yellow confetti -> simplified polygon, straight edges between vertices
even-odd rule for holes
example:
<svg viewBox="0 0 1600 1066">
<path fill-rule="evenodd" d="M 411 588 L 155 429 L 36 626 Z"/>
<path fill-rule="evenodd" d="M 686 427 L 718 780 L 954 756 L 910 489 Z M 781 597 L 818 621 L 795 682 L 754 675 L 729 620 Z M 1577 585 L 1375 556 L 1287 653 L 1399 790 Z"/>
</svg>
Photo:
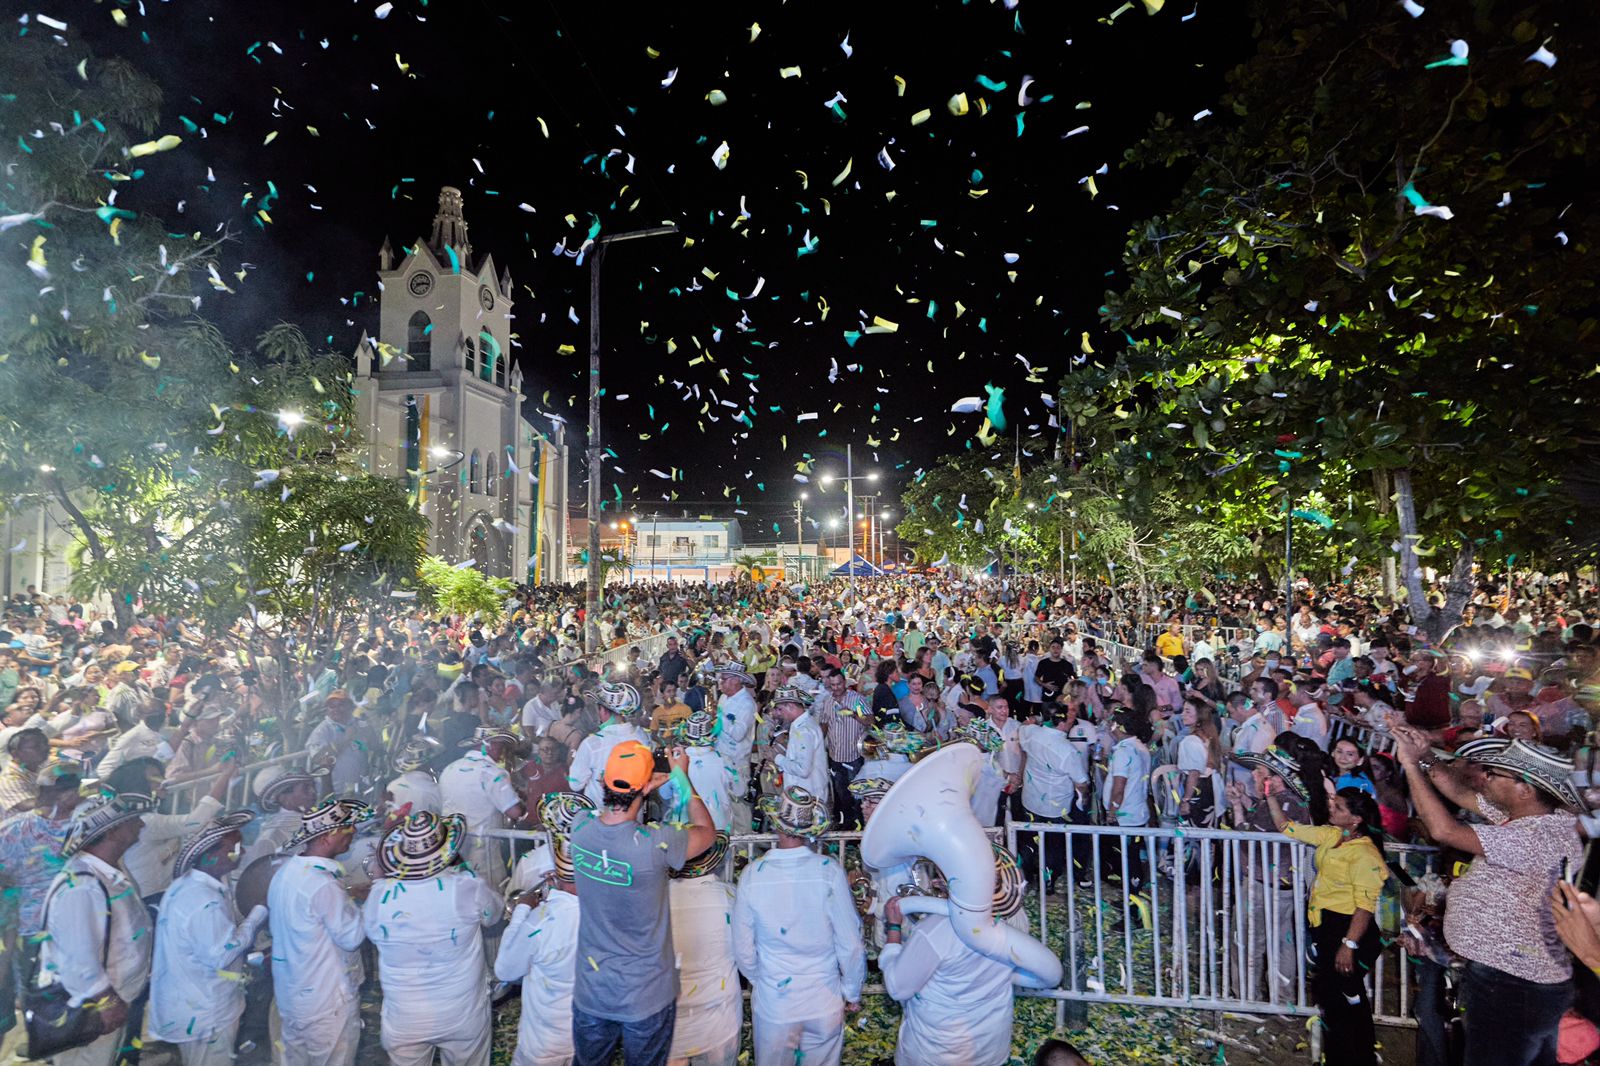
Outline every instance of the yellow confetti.
<svg viewBox="0 0 1600 1066">
<path fill-rule="evenodd" d="M 544 137 L 547 139 L 549 138 L 549 133 L 547 125 L 542 117 L 536 116 L 536 120 Z"/>
<path fill-rule="evenodd" d="M 912 126 L 917 126 L 929 120 L 932 114 L 931 110 L 926 108 L 917 112 L 912 116 L 910 121 Z"/>
<path fill-rule="evenodd" d="M 128 149 L 128 154 L 132 157 L 141 157 L 159 152 L 171 150 L 181 144 L 181 138 L 175 135 L 167 134 L 156 140 L 135 145 Z"/>
<path fill-rule="evenodd" d="M 563 344 L 558 346 L 558 354 L 568 355 L 576 353 L 576 348 L 570 344 Z M 547 393 L 546 395 L 546 403 L 547 401 Z"/>
<path fill-rule="evenodd" d="M 127 14 L 120 9 L 112 9 L 111 14 L 113 21 L 120 27 L 126 27 L 128 23 Z"/>
<path fill-rule="evenodd" d="M 894 75 L 893 78 L 896 84 L 898 97 L 904 97 L 906 88 L 906 82 L 904 78 L 898 75 Z"/>
<path fill-rule="evenodd" d="M 780 75 L 783 79 L 802 77 L 802 72 L 800 66 L 791 66 L 789 67 L 780 68 Z"/>
<path fill-rule="evenodd" d="M 762 31 L 759 22 L 753 22 L 749 30 L 749 43 L 754 43 Z"/>
<path fill-rule="evenodd" d="M 647 54 L 650 58 L 659 58 L 662 53 L 653 47 L 647 46 L 646 50 Z"/>
<path fill-rule="evenodd" d="M 843 183 L 850 175 L 853 165 L 853 156 L 847 162 L 842 170 L 832 181 L 832 185 L 836 187 Z"/>
<path fill-rule="evenodd" d="M 267 135 L 263 142 L 263 146 L 270 144 L 278 135 L 278 131 L 274 130 Z"/>
<path fill-rule="evenodd" d="M 952 115 L 958 117 L 966 115 L 969 110 L 969 104 L 967 96 L 964 92 L 953 95 L 947 102 L 947 108 Z"/>
<path fill-rule="evenodd" d="M 146 351 L 139 352 L 139 358 L 144 365 L 152 369 L 158 369 L 161 364 L 161 359 L 159 355 L 152 356 Z"/>
<path fill-rule="evenodd" d="M 1161 11 L 1164 6 L 1165 0 L 1142 0 L 1144 6 L 1148 15 L 1154 15 Z"/>
</svg>

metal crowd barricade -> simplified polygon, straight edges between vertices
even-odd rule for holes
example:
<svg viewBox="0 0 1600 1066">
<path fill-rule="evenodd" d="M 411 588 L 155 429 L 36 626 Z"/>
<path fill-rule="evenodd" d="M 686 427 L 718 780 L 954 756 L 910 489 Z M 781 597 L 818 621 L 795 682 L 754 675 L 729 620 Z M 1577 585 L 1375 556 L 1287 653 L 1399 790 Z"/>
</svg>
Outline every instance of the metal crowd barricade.
<svg viewBox="0 0 1600 1066">
<path fill-rule="evenodd" d="M 278 766 L 304 771 L 309 764 L 310 751 L 300 751 L 242 766 L 229 783 L 224 805 L 226 809 L 235 809 L 247 806 L 252 800 L 251 783 L 259 771 Z M 163 790 L 162 805 L 163 813 L 186 814 L 194 808 L 200 797 L 209 793 L 216 779 L 224 773 L 225 769 L 212 769 L 196 776 L 166 785 Z"/>
<path fill-rule="evenodd" d="M 626 665 L 629 651 L 635 648 L 639 649 L 641 660 L 655 662 L 665 651 L 667 639 L 676 637 L 683 640 L 680 633 L 675 629 L 668 629 L 610 649 L 577 658 L 573 662 L 582 663 L 597 671 L 606 662 L 618 667 Z"/>
<path fill-rule="evenodd" d="M 1064 897 L 1045 897 L 1047 863 L 1040 860 L 1036 893 L 1051 901 L 1039 908 L 1032 933 L 1061 955 L 1066 970 L 1062 988 L 1027 993 L 1055 999 L 1281 1015 L 1314 1015 L 1306 961 L 1306 904 L 1315 875 L 1311 849 L 1282 835 L 1182 827 L 1131 828 L 1015 822 L 1006 827 L 1008 846 L 1049 858 L 1054 851 L 1066 864 Z M 1391 1025 L 1414 1025 L 1412 977 L 1396 939 L 1379 955 L 1369 979 L 1377 1021 Z M 1437 848 L 1391 845 L 1386 851 L 1417 874 L 1438 860 Z M 1393 878 L 1377 919 L 1387 935 L 1393 937 L 1401 923 Z"/>
<path fill-rule="evenodd" d="M 1360 722 L 1340 716 L 1330 716 L 1331 720 L 1327 744 L 1330 750 L 1333 744 L 1342 739 L 1349 739 L 1358 745 L 1364 753 L 1370 755 L 1376 753 L 1394 753 L 1396 746 L 1395 738 L 1389 733 Z"/>
</svg>

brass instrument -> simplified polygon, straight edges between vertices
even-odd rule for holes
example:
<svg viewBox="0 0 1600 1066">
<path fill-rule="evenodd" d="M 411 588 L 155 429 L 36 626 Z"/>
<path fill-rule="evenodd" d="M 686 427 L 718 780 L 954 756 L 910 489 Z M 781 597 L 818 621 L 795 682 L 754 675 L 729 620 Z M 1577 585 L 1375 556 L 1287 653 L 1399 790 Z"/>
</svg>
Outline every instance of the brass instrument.
<svg viewBox="0 0 1600 1066">
<path fill-rule="evenodd" d="M 865 918 L 870 914 L 875 898 L 872 876 L 860 859 L 859 853 L 853 850 L 845 850 L 843 861 L 854 904 L 859 916 Z"/>
</svg>

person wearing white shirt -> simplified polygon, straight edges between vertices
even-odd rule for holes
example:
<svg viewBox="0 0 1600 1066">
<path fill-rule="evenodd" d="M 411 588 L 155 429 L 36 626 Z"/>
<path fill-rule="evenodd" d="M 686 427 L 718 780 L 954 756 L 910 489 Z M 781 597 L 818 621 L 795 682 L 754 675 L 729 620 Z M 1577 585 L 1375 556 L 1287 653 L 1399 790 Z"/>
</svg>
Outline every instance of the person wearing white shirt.
<svg viewBox="0 0 1600 1066">
<path fill-rule="evenodd" d="M 134 759 L 153 758 L 164 764 L 173 758 L 175 751 L 160 730 L 166 718 L 165 706 L 154 703 L 138 723 L 117 737 L 96 766 L 96 775 L 102 779 L 109 778 L 119 767 Z"/>
<path fill-rule="evenodd" d="M 245 850 L 239 868 L 244 871 L 259 858 L 275 854 L 299 831 L 304 812 L 316 804 L 319 796 L 317 779 L 309 774 L 285 771 L 281 766 L 268 768 L 258 772 L 251 784 L 259 805 L 265 816 L 258 825 L 255 839 Z"/>
<path fill-rule="evenodd" d="M 571 789 L 582 793 L 598 806 L 602 802 L 604 793 L 603 770 L 613 748 L 626 741 L 635 741 L 653 749 L 653 741 L 647 733 L 627 720 L 626 715 L 639 707 L 638 691 L 629 685 L 611 685 L 603 683 L 597 695 L 596 709 L 600 719 L 599 728 L 579 744 L 569 768 L 568 782 Z M 607 691 L 614 689 L 627 689 L 622 693 Z M 607 699 L 615 706 L 607 705 Z"/>
<path fill-rule="evenodd" d="M 983 730 L 991 734 L 990 744 L 998 745 L 991 751 L 988 744 L 982 746 L 986 753 L 970 804 L 981 824 L 988 828 L 1002 823 L 1009 797 L 1019 785 L 1023 757 L 1020 742 L 1021 725 L 1012 717 L 1009 702 L 1001 697 L 990 702 L 988 718 L 984 719 L 975 718 L 970 725 L 973 730 Z"/>
<path fill-rule="evenodd" d="M 700 856 L 687 860 L 681 870 L 670 872 L 669 901 L 680 988 L 668 1066 L 737 1066 L 743 1020 L 743 1000 L 734 953 L 732 922 L 735 898 L 734 889 L 716 876 L 726 854 L 727 836 L 719 833 L 716 844 Z"/>
<path fill-rule="evenodd" d="M 829 810 L 830 779 L 824 738 L 821 727 L 810 712 L 812 695 L 796 687 L 783 687 L 774 695 L 772 714 L 788 728 L 787 742 L 773 756 L 773 762 L 782 773 L 784 786 L 798 786 L 817 799 L 818 804 L 824 811 Z"/>
<path fill-rule="evenodd" d="M 1112 734 L 1116 742 L 1112 749 L 1103 789 L 1106 824 L 1127 827 L 1146 827 L 1150 820 L 1149 797 L 1150 754 L 1147 745 L 1153 735 L 1153 725 L 1145 713 L 1125 708 L 1113 717 Z M 1125 847 L 1129 838 L 1113 837 L 1110 860 L 1102 867 L 1103 873 L 1121 877 L 1130 889 L 1146 882 L 1146 845 L 1143 837 L 1134 837 L 1132 849 Z"/>
<path fill-rule="evenodd" d="M 1010 1061 L 1013 1023 L 1013 966 L 975 951 L 957 937 L 948 915 L 929 915 L 918 920 L 903 941 L 900 900 L 892 897 L 886 906 L 887 940 L 878 960 L 887 993 L 903 1005 L 895 1057 L 896 1066 L 1003 1066 Z"/>
<path fill-rule="evenodd" d="M 1050 719 L 1048 725 L 1023 724 L 1018 731 L 1018 744 L 1022 753 L 1022 806 L 1032 820 L 1060 824 L 1088 824 L 1090 781 L 1087 761 L 1082 750 L 1068 735 L 1072 720 L 1064 714 Z M 1044 862 L 1050 879 L 1046 892 L 1067 868 L 1065 839 L 1058 832 L 1046 836 Z M 1036 879 L 1039 859 L 1036 845 L 1020 848 L 1030 884 Z M 1080 869 L 1076 872 L 1078 881 L 1089 875 L 1084 863 L 1087 847 L 1075 842 L 1073 857 Z"/>
<path fill-rule="evenodd" d="M 514 735 L 488 727 L 479 727 L 472 739 L 462 743 L 473 745 L 460 758 L 448 765 L 440 775 L 439 786 L 443 814 L 460 814 L 465 819 L 468 835 L 463 857 L 475 872 L 498 891 L 508 875 L 505 842 L 486 833 L 525 819 L 527 811 L 512 784 L 510 773 L 504 768 L 504 761 L 518 741 Z"/>
<path fill-rule="evenodd" d="M 1229 747 L 1233 754 L 1260 754 L 1272 747 L 1276 735 L 1266 715 L 1253 707 L 1251 701 L 1241 693 L 1234 693 L 1228 697 L 1227 705 L 1230 717 L 1234 723 Z M 1231 779 L 1245 788 L 1247 795 L 1255 799 L 1260 799 L 1254 777 L 1247 767 L 1236 764 L 1230 770 Z"/>
<path fill-rule="evenodd" d="M 788 786 L 767 811 L 779 835 L 776 847 L 749 865 L 739 882 L 733 915 L 734 949 L 739 969 L 751 983 L 754 1066 L 838 1066 L 842 1052 L 844 1014 L 857 1012 L 867 969 L 859 919 L 842 864 L 808 849 L 807 841 L 826 830 L 829 820 L 810 794 Z"/>
<path fill-rule="evenodd" d="M 176 877 L 165 893 L 157 921 L 149 1010 L 150 1034 L 177 1047 L 184 1066 L 222 1066 L 232 1061 L 237 1030 L 245 1008 L 245 987 L 239 972 L 243 958 L 267 918 L 266 907 L 258 905 L 241 921 L 227 884 L 243 852 L 239 828 L 254 817 L 247 811 L 216 818 L 186 842 L 175 864 Z"/>
<path fill-rule="evenodd" d="M 352 794 L 358 791 L 368 770 L 368 756 L 381 748 L 366 721 L 354 718 L 355 703 L 343 689 L 334 689 L 325 699 L 326 716 L 311 732 L 305 741 L 305 749 L 311 753 L 332 752 L 335 757 L 332 772 L 332 787 L 337 794 Z"/>
<path fill-rule="evenodd" d="M 729 832 L 734 815 L 733 772 L 715 747 L 716 716 L 711 712 L 701 711 L 690 715 L 683 725 L 682 740 L 689 758 L 688 776 L 695 792 L 700 796 L 711 816 L 714 827 L 720 832 Z"/>
<path fill-rule="evenodd" d="M 69 995 L 71 1007 L 95 1000 L 104 1034 L 88 1044 L 58 1053 L 52 1060 L 57 1066 L 110 1066 L 122 1043 L 131 1005 L 148 986 L 152 946 L 150 916 L 120 860 L 141 832 L 143 815 L 154 808 L 148 796 L 129 795 L 86 803 L 76 810 L 62 851 L 67 861 L 48 889 L 41 913 L 44 936 L 40 948 L 40 972 L 53 974 Z"/>
<path fill-rule="evenodd" d="M 523 737 L 530 738 L 544 735 L 550 726 L 561 719 L 561 685 L 559 679 L 551 677 L 542 682 L 539 693 L 535 695 L 524 704 L 521 716 Z"/>
<path fill-rule="evenodd" d="M 572 1000 L 577 958 L 579 907 L 570 859 L 557 855 L 555 881 L 543 902 L 533 905 L 533 893 L 520 896 L 499 946 L 494 965 L 495 977 L 502 982 L 521 982 L 521 1014 L 512 1066 L 570 1066 L 573 1060 Z"/>
<path fill-rule="evenodd" d="M 751 756 L 754 747 L 757 706 L 753 691 L 754 678 L 741 669 L 725 670 L 718 678 L 719 698 L 717 708 L 719 729 L 716 748 L 735 774 L 735 792 L 741 794 L 748 788 Z"/>
<path fill-rule="evenodd" d="M 500 921 L 504 903 L 498 893 L 459 860 L 467 839 L 465 818 L 418 811 L 390 828 L 377 851 L 378 880 L 374 881 L 363 908 L 364 933 L 377 949 L 382 996 L 381 1043 L 393 1066 L 430 1066 L 437 1050 L 442 1066 L 488 1066 L 492 1040 L 491 1014 L 485 979 L 484 928 Z"/>
<path fill-rule="evenodd" d="M 185 838 L 196 833 L 223 810 L 223 801 L 237 764 L 230 761 L 214 779 L 209 794 L 201 798 L 189 812 L 184 814 L 160 814 L 152 812 L 144 816 L 143 830 L 137 842 L 129 848 L 123 858 L 123 865 L 138 887 L 138 896 L 154 904 L 171 882 L 173 863 Z M 158 795 L 161 787 L 162 765 L 153 758 L 128 762 L 103 783 L 111 792 L 151 795 Z"/>
<path fill-rule="evenodd" d="M 365 939 L 361 912 L 345 892 L 343 867 L 332 858 L 350 848 L 359 822 L 370 816 L 370 808 L 353 800 L 330 799 L 305 813 L 300 832 L 286 844 L 287 848 L 304 847 L 304 852 L 285 861 L 271 879 L 267 901 L 272 942 L 272 974 L 275 998 L 282 1025 L 281 1038 L 274 1040 L 274 1066 L 353 1066 L 360 1037 L 359 992 L 364 973 L 358 949 Z"/>
</svg>

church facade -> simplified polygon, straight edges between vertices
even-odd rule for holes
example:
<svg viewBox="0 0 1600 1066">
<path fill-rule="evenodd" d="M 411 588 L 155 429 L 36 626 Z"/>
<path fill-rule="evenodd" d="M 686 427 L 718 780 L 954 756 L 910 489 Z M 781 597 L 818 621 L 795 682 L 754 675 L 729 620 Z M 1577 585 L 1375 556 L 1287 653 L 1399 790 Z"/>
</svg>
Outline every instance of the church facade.
<svg viewBox="0 0 1600 1066">
<path fill-rule="evenodd" d="M 563 581 L 567 570 L 568 449 L 560 422 L 539 429 L 523 415 L 523 376 L 511 356 L 514 291 L 509 271 L 497 271 L 491 255 L 474 256 L 459 189 L 443 188 L 430 235 L 396 252 L 386 238 L 379 254 L 380 305 L 377 337 L 365 336 L 355 352 L 356 408 L 367 446 L 366 466 L 376 475 L 403 478 L 429 523 L 429 552 L 457 564 L 469 560 L 489 575 L 524 582 Z"/>
</svg>

